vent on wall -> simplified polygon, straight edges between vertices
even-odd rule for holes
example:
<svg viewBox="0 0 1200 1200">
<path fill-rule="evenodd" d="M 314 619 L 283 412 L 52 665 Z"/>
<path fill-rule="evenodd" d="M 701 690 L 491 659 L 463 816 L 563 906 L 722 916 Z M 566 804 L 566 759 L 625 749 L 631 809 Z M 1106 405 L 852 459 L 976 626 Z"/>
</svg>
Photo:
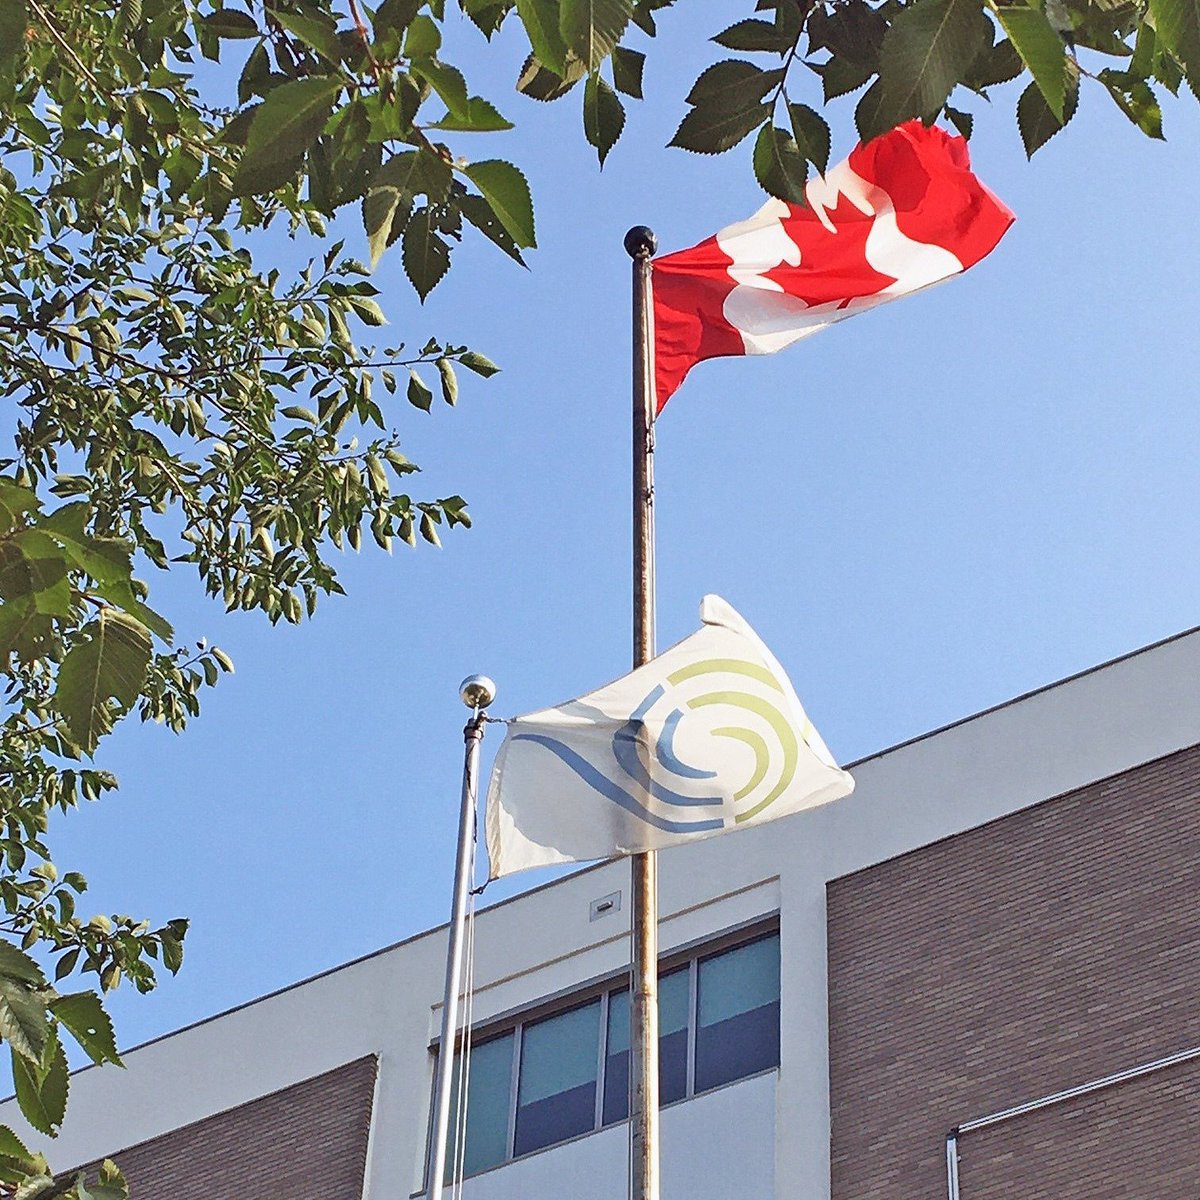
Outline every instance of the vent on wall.
<svg viewBox="0 0 1200 1200">
<path fill-rule="evenodd" d="M 593 922 L 601 918 L 620 911 L 621 907 L 621 891 L 616 891 L 591 901 L 589 913 L 589 920 Z"/>
</svg>

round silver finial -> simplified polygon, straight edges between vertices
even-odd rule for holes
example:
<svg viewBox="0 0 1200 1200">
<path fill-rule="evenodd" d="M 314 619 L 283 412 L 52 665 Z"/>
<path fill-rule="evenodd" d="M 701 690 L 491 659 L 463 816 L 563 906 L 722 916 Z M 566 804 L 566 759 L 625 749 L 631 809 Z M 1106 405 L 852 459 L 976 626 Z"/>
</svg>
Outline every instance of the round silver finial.
<svg viewBox="0 0 1200 1200">
<path fill-rule="evenodd" d="M 489 677 L 477 674 L 468 677 L 461 682 L 459 690 L 460 698 L 467 707 L 478 710 L 486 708 L 494 701 L 496 693 L 496 685 Z"/>
</svg>

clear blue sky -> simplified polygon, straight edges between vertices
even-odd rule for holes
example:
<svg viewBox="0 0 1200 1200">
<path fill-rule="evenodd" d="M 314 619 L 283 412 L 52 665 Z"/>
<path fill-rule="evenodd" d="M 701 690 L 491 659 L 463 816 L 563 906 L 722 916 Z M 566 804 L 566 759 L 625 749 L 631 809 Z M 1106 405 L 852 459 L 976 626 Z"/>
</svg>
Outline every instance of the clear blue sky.
<svg viewBox="0 0 1200 1200">
<path fill-rule="evenodd" d="M 602 174 L 580 133 L 579 96 L 545 107 L 511 93 L 520 55 L 513 37 L 480 58 L 471 82 L 519 123 L 518 132 L 480 140 L 476 157 L 509 156 L 528 172 L 537 202 L 539 246 L 526 273 L 478 238 L 457 250 L 453 272 L 422 309 L 390 253 L 376 274 L 394 329 L 417 344 L 430 334 L 472 343 L 505 368 L 492 382 L 466 385 L 458 409 L 394 410 L 410 456 L 425 467 L 415 492 L 468 496 L 476 527 L 447 537 L 445 548 L 343 556 L 344 597 L 324 604 L 311 625 L 270 629 L 258 614 L 228 616 L 201 597 L 194 577 L 151 578 L 155 605 L 190 637 L 209 636 L 236 658 L 237 674 L 206 695 L 203 715 L 182 737 L 131 723 L 100 758 L 122 776 L 122 791 L 53 826 L 58 864 L 86 871 L 95 909 L 193 919 L 183 974 L 146 998 L 122 988 L 111 1004 L 127 1047 L 444 921 L 448 909 L 464 714 L 456 684 L 474 670 L 495 676 L 502 716 L 578 695 L 625 671 L 630 657 L 629 268 L 621 237 L 632 223 L 651 224 L 664 251 L 690 245 L 759 207 L 746 145 L 716 160 L 666 150 L 693 76 L 724 53 L 703 39 L 749 10 L 749 1 L 711 0 L 662 14 L 646 75 L 647 95 Z M 1193 99 L 1166 107 L 1166 145 L 1145 140 L 1092 85 L 1073 127 L 1027 164 L 1014 123 L 1012 86 L 976 107 L 975 168 L 1019 215 L 997 252 L 964 278 L 843 324 L 773 358 L 701 364 L 670 404 L 658 428 L 660 644 L 692 630 L 701 594 L 714 590 L 734 602 L 776 652 L 833 752 L 846 762 L 1200 622 L 1200 424 L 1195 303 L 1199 115 Z M 850 101 L 837 110 L 834 160 L 851 149 Z M 541 881 L 532 874 L 507 884 L 509 893 Z"/>
</svg>

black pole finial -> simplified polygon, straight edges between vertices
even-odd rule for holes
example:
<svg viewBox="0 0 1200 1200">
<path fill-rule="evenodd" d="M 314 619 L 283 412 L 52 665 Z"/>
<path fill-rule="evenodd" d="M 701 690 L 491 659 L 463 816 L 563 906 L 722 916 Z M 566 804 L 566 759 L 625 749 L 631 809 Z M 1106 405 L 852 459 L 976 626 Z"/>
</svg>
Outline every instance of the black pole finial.
<svg viewBox="0 0 1200 1200">
<path fill-rule="evenodd" d="M 624 246 L 630 257 L 635 259 L 642 256 L 651 256 L 657 251 L 657 237 L 651 229 L 645 226 L 639 225 L 631 228 L 626 234 L 624 240 Z"/>
</svg>

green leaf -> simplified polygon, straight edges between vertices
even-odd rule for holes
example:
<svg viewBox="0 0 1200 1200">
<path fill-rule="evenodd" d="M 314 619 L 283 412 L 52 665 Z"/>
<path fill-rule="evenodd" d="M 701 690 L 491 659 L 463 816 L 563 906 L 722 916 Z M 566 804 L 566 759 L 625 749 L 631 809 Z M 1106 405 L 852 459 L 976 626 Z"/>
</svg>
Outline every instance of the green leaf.
<svg viewBox="0 0 1200 1200">
<path fill-rule="evenodd" d="M 65 1114 L 69 1084 L 69 1074 L 64 1051 L 52 1026 L 49 1030 L 42 1058 L 38 1063 L 18 1055 L 13 1046 L 12 1067 L 16 1094 L 21 1113 L 32 1127 L 49 1136 L 56 1136 Z"/>
<path fill-rule="evenodd" d="M 31 597 L 25 597 L 19 600 L 8 600 L 0 605 L 0 656 L 16 652 L 23 658 L 28 659 L 41 653 L 52 631 L 52 618 L 38 612 Z"/>
<path fill-rule="evenodd" d="M 583 105 L 583 117 L 586 140 L 597 150 L 600 166 L 603 167 L 606 157 L 620 136 L 625 123 L 625 112 L 620 100 L 611 87 L 597 74 L 590 75 L 585 86 Z"/>
<path fill-rule="evenodd" d="M 972 134 L 974 121 L 972 114 L 957 109 L 947 105 L 945 112 L 947 117 L 953 124 L 962 137 L 969 140 Z"/>
<path fill-rule="evenodd" d="M 533 207 L 528 183 L 522 173 L 512 164 L 499 160 L 490 160 L 465 166 L 463 171 L 479 189 L 502 225 L 519 248 L 536 247 Z"/>
<path fill-rule="evenodd" d="M 518 247 L 496 216 L 490 205 L 481 195 L 467 194 L 461 198 L 459 203 L 462 214 L 469 222 L 522 267 L 526 265 Z M 0 617 L 4 610 L 0 609 Z"/>
<path fill-rule="evenodd" d="M 278 178 L 278 169 L 296 161 L 318 138 L 332 112 L 334 103 L 342 88 L 342 79 L 334 77 L 311 77 L 286 83 L 272 89 L 254 114 L 247 136 L 246 147 L 233 179 L 234 195 L 247 196 L 274 189 L 271 181 Z"/>
<path fill-rule="evenodd" d="M 87 515 L 87 505 L 81 501 L 58 509 L 41 522 L 39 529 L 55 541 L 72 564 L 92 578 L 98 595 L 133 616 L 168 644 L 173 640 L 173 630 L 169 623 L 143 603 L 134 593 L 132 585 L 132 549 L 130 544 L 119 539 L 94 537 L 85 531 L 84 525 Z"/>
<path fill-rule="evenodd" d="M 583 62 L 590 72 L 596 71 L 620 40 L 633 14 L 633 0 L 560 0 L 560 31 L 567 46 Z"/>
<path fill-rule="evenodd" d="M 387 324 L 387 318 L 381 306 L 373 298 L 362 296 L 349 296 L 348 300 L 350 307 L 359 318 L 367 325 L 377 327 Z M 313 424 L 317 423 L 314 417 Z"/>
<path fill-rule="evenodd" d="M 732 25 L 711 39 L 715 43 L 730 50 L 748 52 L 770 52 L 781 53 L 787 51 L 792 44 L 792 38 L 773 23 L 758 19 L 746 19 Z"/>
<path fill-rule="evenodd" d="M 450 406 L 456 405 L 458 397 L 458 383 L 452 362 L 443 356 L 436 360 L 436 366 L 439 373 L 443 400 Z"/>
<path fill-rule="evenodd" d="M 1161 108 L 1155 94 L 1146 82 L 1122 72 L 1105 70 L 1100 72 L 1098 77 L 1105 86 L 1114 101 L 1129 120 L 1150 137 L 1163 141 Z"/>
<path fill-rule="evenodd" d="M 1031 7 L 1014 5 L 998 7 L 996 11 L 998 19 L 1016 51 L 1028 68 L 1054 116 L 1061 121 L 1065 102 L 1067 82 L 1067 57 L 1065 44 L 1042 11 Z"/>
<path fill-rule="evenodd" d="M 173 974 L 177 974 L 182 966 L 184 951 L 181 939 L 173 934 L 164 931 L 160 936 L 161 941 L 163 965 Z"/>
<path fill-rule="evenodd" d="M 1128 69 L 1131 74 L 1143 79 L 1148 79 L 1153 71 L 1156 43 L 1155 31 L 1147 24 L 1142 22 L 1138 28 L 1133 55 Z"/>
<path fill-rule="evenodd" d="M 612 51 L 612 68 L 614 85 L 619 92 L 637 99 L 643 98 L 643 74 L 645 55 L 641 52 L 618 46 Z"/>
<path fill-rule="evenodd" d="M 40 1062 L 47 1042 L 49 1027 L 46 1009 L 44 979 L 31 980 L 6 968 L 0 975 L 0 1037 L 8 1042 L 14 1054 L 35 1063 Z M 6 942 L 7 950 L 3 956 L 7 961 L 18 954 L 27 962 L 31 961 L 17 948 Z"/>
<path fill-rule="evenodd" d="M 760 130 L 753 152 L 754 171 L 759 184 L 769 194 L 790 204 L 803 204 L 808 164 L 792 135 L 767 123 Z"/>
<path fill-rule="evenodd" d="M 752 108 L 733 110 L 725 109 L 718 103 L 706 104 L 694 109 L 685 116 L 669 145 L 699 153 L 714 154 L 725 152 L 741 141 L 751 132 L 770 117 L 770 107 L 764 104 L 758 104 Z"/>
<path fill-rule="evenodd" d="M 151 655 L 150 635 L 142 623 L 113 609 L 105 609 L 83 632 L 83 640 L 76 641 L 64 658 L 59 671 L 53 704 L 62 716 L 73 738 L 86 753 L 93 751 L 99 738 L 111 730 L 115 714 L 127 711 L 137 699 L 144 682 Z"/>
<path fill-rule="evenodd" d="M 287 12 L 279 8 L 272 8 L 272 17 L 290 33 L 323 57 L 331 64 L 335 66 L 342 64 L 343 48 L 332 23 L 298 13 Z"/>
<path fill-rule="evenodd" d="M 634 24 L 648 36 L 652 38 L 656 36 L 656 26 L 654 18 L 654 12 L 672 5 L 676 0 L 636 0 L 632 19 Z"/>
<path fill-rule="evenodd" d="M 414 371 L 410 371 L 410 378 L 407 390 L 407 398 L 409 403 L 425 412 L 429 412 L 431 408 L 433 395 L 431 390 Z"/>
<path fill-rule="evenodd" d="M 225 39 L 246 39 L 260 36 L 260 31 L 254 19 L 246 12 L 235 9 L 219 9 L 201 18 L 201 22 L 204 29 L 217 37 Z"/>
<path fill-rule="evenodd" d="M 408 29 L 420 10 L 424 0 L 384 0 L 375 13 L 373 20 L 373 27 L 377 38 L 382 38 L 389 33 L 400 33 Z"/>
<path fill-rule="evenodd" d="M 105 1159 L 101 1164 L 96 1181 L 89 1188 L 93 1200 L 129 1200 L 129 1188 L 125 1177 L 112 1159 Z"/>
<path fill-rule="evenodd" d="M 1162 83 L 1173 96 L 1177 96 L 1179 88 L 1184 79 L 1183 70 L 1173 55 L 1164 48 L 1158 47 L 1155 53 L 1153 75 L 1156 81 Z"/>
<path fill-rule="evenodd" d="M 56 983 L 67 977 L 74 970 L 80 956 L 81 950 L 77 947 L 63 954 L 56 965 L 54 976 Z M 74 903 L 69 893 L 63 892 L 60 896 L 60 903 L 68 903 L 72 912 Z M 64 908 L 64 919 L 69 919 L 69 911 Z"/>
<path fill-rule="evenodd" d="M 513 0 L 461 0 L 463 10 L 489 41 L 513 7 Z"/>
<path fill-rule="evenodd" d="M 54 557 L 30 558 L 28 564 L 30 577 L 33 582 L 33 600 L 35 609 L 43 615 L 65 617 L 70 614 L 72 605 L 72 591 L 66 563 L 60 554 Z"/>
<path fill-rule="evenodd" d="M 50 1003 L 50 1010 L 70 1033 L 93 1062 L 97 1064 L 108 1062 L 119 1066 L 123 1065 L 117 1049 L 113 1027 L 110 1017 L 104 1009 L 100 998 L 95 992 L 86 991 L 58 997 Z"/>
<path fill-rule="evenodd" d="M 269 88 L 272 73 L 269 59 L 264 42 L 259 42 L 252 50 L 247 58 L 239 78 L 237 95 L 239 104 L 246 104 L 256 95 L 264 95 Z"/>
<path fill-rule="evenodd" d="M 973 88 L 981 89 L 1006 83 L 1018 77 L 1024 69 L 1024 63 L 1009 39 L 1005 38 L 999 41 L 981 56 L 974 65 L 969 83 Z"/>
<path fill-rule="evenodd" d="M 18 599 L 25 595 L 31 596 L 36 610 L 43 614 L 62 617 L 70 615 L 72 604 L 72 590 L 66 557 L 57 543 L 39 528 L 33 527 L 19 533 L 3 547 L 2 581 L 0 591 L 6 599 Z"/>
<path fill-rule="evenodd" d="M 449 113 L 438 122 L 431 124 L 430 128 L 461 132 L 489 132 L 504 131 L 514 128 L 513 124 L 501 115 L 491 102 L 481 97 L 469 97 L 465 110 L 459 115 Z"/>
<path fill-rule="evenodd" d="M 36 988 L 46 987 L 46 980 L 42 969 L 33 959 L 6 940 L 0 939 L 0 977 L 30 985 Z"/>
<path fill-rule="evenodd" d="M 888 18 L 895 14 L 882 6 L 874 8 L 863 0 L 845 0 L 827 10 L 820 4 L 812 8 L 807 22 L 810 50 L 828 49 L 834 57 L 832 61 L 841 60 L 874 74 L 879 68 L 881 47 L 888 28 Z"/>
<path fill-rule="evenodd" d="M 0 69 L 19 56 L 25 46 L 28 18 L 25 0 L 5 0 L 0 5 Z"/>
<path fill-rule="evenodd" d="M 530 42 L 534 57 L 538 63 L 560 77 L 565 74 L 568 48 L 560 28 L 560 11 L 559 0 L 516 0 L 517 11 Z"/>
<path fill-rule="evenodd" d="M 837 57 L 830 60 L 820 68 L 823 87 L 823 95 L 826 102 L 857 90 L 875 74 L 874 68 L 856 63 L 841 57 Z"/>
<path fill-rule="evenodd" d="M 1042 92 L 1035 83 L 1030 83 L 1020 97 L 1017 107 L 1017 123 L 1029 158 L 1072 119 L 1075 113 L 1078 101 L 1078 78 L 1073 75 L 1068 82 L 1063 114 L 1061 120 L 1051 111 Z"/>
<path fill-rule="evenodd" d="M 34 492 L 10 479 L 0 477 L 0 535 L 6 535 L 22 523 L 22 518 L 28 513 L 37 511 L 40 504 Z"/>
<path fill-rule="evenodd" d="M 466 83 L 462 73 L 453 67 L 433 60 L 423 60 L 413 64 L 412 71 L 414 75 L 424 79 L 430 84 L 446 106 L 449 114 L 462 120 L 468 119 L 468 97 Z"/>
<path fill-rule="evenodd" d="M 1120 36 L 1107 27 L 1111 21 L 1108 17 L 1099 20 L 1086 22 L 1078 27 L 1069 28 L 1062 36 L 1072 39 L 1076 48 L 1081 47 L 1092 49 L 1107 55 L 1120 58 L 1130 58 L 1134 50 Z"/>
<path fill-rule="evenodd" d="M 500 368 L 484 355 L 474 351 L 468 351 L 459 356 L 459 363 L 481 377 L 488 378 L 499 372 Z"/>
<path fill-rule="evenodd" d="M 7 602 L 17 601 L 31 596 L 33 591 L 33 583 L 30 573 L 27 558 L 18 547 L 10 542 L 2 542 L 0 546 L 0 600 Z"/>
<path fill-rule="evenodd" d="M 217 139 L 221 143 L 227 145 L 245 147 L 249 129 L 261 105 L 255 104 L 234 115 L 226 124 L 220 132 Z"/>
<path fill-rule="evenodd" d="M 407 151 L 396 155 L 384 162 L 373 176 L 362 206 L 363 221 L 368 240 L 371 266 L 375 267 L 386 248 L 395 240 L 394 225 L 397 212 L 403 205 L 406 213 L 412 205 L 415 195 L 422 190 L 423 172 L 419 152 Z"/>
<path fill-rule="evenodd" d="M 389 487 L 386 473 L 381 462 L 374 454 L 368 454 L 365 459 L 372 492 L 377 498 L 383 498 L 389 496 Z"/>
<path fill-rule="evenodd" d="M 302 406 L 288 406 L 280 410 L 280 415 L 287 418 L 295 420 L 299 420 L 315 426 L 318 422 L 317 416 L 310 410 Z"/>
<path fill-rule="evenodd" d="M 789 103 L 788 108 L 793 132 L 798 149 L 815 167 L 818 174 L 824 175 L 827 170 L 831 147 L 831 134 L 828 124 L 815 110 L 806 105 L 798 103 Z"/>
<path fill-rule="evenodd" d="M 540 62 L 531 54 L 526 60 L 516 84 L 517 90 L 535 100 L 546 102 L 555 100 L 568 93 L 587 73 L 582 62 L 572 56 L 568 58 L 563 74 L 557 74 Z"/>
<path fill-rule="evenodd" d="M 876 79 L 860 98 L 855 108 L 855 125 L 861 143 L 865 144 L 880 133 L 892 127 L 891 120 L 885 113 L 884 101 L 885 95 L 882 79 Z"/>
<path fill-rule="evenodd" d="M 1149 0 L 1149 12 L 1154 24 L 1158 42 L 1184 65 L 1194 88 L 1200 84 L 1200 0 Z"/>
<path fill-rule="evenodd" d="M 860 125 L 860 132 L 869 139 L 912 117 L 935 118 L 958 81 L 966 74 L 979 52 L 979 0 L 918 0 L 897 15 L 882 42 L 878 107 L 863 110 L 871 118 Z"/>
<path fill-rule="evenodd" d="M 0 1125 L 0 1156 L 11 1159 L 28 1160 L 31 1156 L 30 1151 L 11 1129 L 6 1126 Z"/>
<path fill-rule="evenodd" d="M 442 32 L 432 17 L 428 17 L 423 14 L 413 18 L 404 37 L 404 52 L 410 59 L 419 59 L 432 58 L 442 47 Z"/>
<path fill-rule="evenodd" d="M 406 274 L 423 301 L 444 276 L 449 266 L 449 252 L 447 244 L 438 234 L 434 225 L 433 213 L 429 207 L 423 207 L 415 212 L 405 227 L 402 245 L 402 259 Z"/>
<path fill-rule="evenodd" d="M 441 543 L 433 520 L 429 513 L 423 513 L 420 519 L 419 526 L 421 535 L 427 542 L 436 547 L 440 547 Z"/>
<path fill-rule="evenodd" d="M 784 78 L 781 70 L 766 70 L 743 60 L 723 60 L 707 68 L 694 83 L 686 98 L 688 104 L 694 106 L 708 106 L 735 111 L 751 110 Z"/>
</svg>

